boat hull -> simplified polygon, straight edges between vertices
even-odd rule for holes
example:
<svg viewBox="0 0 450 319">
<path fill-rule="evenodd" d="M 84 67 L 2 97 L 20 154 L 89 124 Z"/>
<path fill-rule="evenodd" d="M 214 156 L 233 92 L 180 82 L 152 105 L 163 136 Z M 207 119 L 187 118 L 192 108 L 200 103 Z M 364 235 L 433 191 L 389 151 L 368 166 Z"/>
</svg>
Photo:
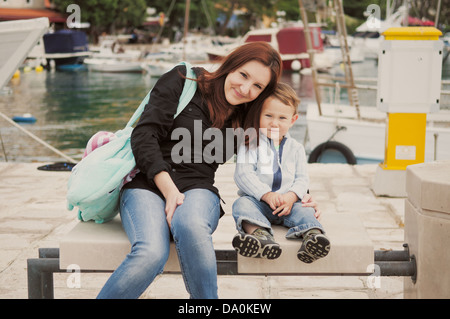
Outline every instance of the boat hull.
<svg viewBox="0 0 450 319">
<path fill-rule="evenodd" d="M 138 73 L 144 71 L 140 62 L 135 62 L 119 61 L 104 59 L 85 59 L 84 63 L 85 63 L 89 71 L 99 72 L 118 73 L 133 72 Z"/>
<path fill-rule="evenodd" d="M 321 104 L 322 116 L 319 115 L 318 108 L 316 104 L 309 104 L 307 111 L 307 120 L 309 143 L 309 149 L 313 150 L 319 145 L 327 141 L 335 134 L 332 140 L 339 142 L 348 147 L 353 153 L 359 162 L 383 162 L 385 154 L 386 118 L 386 113 L 380 111 L 375 107 L 360 107 L 361 115 L 361 120 L 356 119 L 356 111 L 354 107 L 340 105 L 338 106 L 331 104 Z M 437 160 L 450 160 L 450 113 L 436 113 L 428 114 L 428 122 L 425 139 L 425 162 Z M 432 119 L 448 120 L 448 125 L 437 126 Z M 336 133 L 338 127 L 343 128 Z"/>
</svg>

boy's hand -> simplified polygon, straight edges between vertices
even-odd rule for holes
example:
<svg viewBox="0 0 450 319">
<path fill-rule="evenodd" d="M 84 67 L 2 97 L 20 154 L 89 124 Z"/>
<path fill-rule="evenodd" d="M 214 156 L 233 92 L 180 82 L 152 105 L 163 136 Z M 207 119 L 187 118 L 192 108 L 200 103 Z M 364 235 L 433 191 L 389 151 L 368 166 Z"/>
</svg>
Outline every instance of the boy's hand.
<svg viewBox="0 0 450 319">
<path fill-rule="evenodd" d="M 294 193 L 293 192 L 289 192 L 282 195 L 281 196 L 282 200 L 282 204 L 275 209 L 273 213 L 274 215 L 278 214 L 278 216 L 285 216 L 290 214 L 292 207 L 295 202 L 299 200 L 298 196 Z"/>
<path fill-rule="evenodd" d="M 261 197 L 261 200 L 265 201 L 273 210 L 276 210 L 282 203 L 282 195 L 274 192 L 268 192 Z"/>
</svg>

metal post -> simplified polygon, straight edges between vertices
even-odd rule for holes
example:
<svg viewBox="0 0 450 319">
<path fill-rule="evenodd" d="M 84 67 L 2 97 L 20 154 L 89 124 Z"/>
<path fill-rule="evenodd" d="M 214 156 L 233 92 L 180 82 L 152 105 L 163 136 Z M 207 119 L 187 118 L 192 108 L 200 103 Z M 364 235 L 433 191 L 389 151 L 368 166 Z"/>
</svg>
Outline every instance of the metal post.
<svg viewBox="0 0 450 319">
<path fill-rule="evenodd" d="M 53 258 L 40 258 L 36 259 L 28 259 L 27 262 L 28 284 L 28 299 L 54 299 L 53 280 L 53 272 L 60 272 L 59 263 L 59 259 Z"/>
</svg>

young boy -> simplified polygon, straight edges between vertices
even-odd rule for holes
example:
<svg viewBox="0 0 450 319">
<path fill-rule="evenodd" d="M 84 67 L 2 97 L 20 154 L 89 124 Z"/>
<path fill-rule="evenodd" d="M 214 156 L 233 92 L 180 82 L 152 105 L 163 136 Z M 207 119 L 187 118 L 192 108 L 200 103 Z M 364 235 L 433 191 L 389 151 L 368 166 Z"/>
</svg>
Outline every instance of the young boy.
<svg viewBox="0 0 450 319">
<path fill-rule="evenodd" d="M 310 263 L 327 255 L 330 249 L 330 242 L 326 236 L 322 226 L 315 216 L 315 210 L 310 207 L 302 207 L 301 199 L 307 194 L 309 180 L 306 169 L 306 157 L 304 147 L 290 136 L 288 132 L 298 118 L 297 107 L 300 101 L 295 92 L 289 85 L 280 82 L 275 92 L 264 101 L 259 117 L 259 141 L 258 146 L 243 145 L 239 148 L 234 178 L 239 190 L 240 197 L 233 203 L 233 214 L 238 232 L 234 237 L 232 243 L 234 248 L 242 255 L 248 257 L 260 257 L 270 259 L 278 258 L 282 251 L 280 245 L 274 241 L 271 224 L 283 225 L 289 228 L 285 238 L 303 238 L 303 242 L 297 254 L 298 259 L 306 263 Z"/>
</svg>

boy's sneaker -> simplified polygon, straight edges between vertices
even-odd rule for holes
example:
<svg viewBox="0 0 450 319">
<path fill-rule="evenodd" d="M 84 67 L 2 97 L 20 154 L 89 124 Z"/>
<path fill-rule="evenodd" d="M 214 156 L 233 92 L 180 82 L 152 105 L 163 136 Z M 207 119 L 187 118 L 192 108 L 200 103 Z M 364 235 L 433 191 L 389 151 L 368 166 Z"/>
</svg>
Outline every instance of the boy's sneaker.
<svg viewBox="0 0 450 319">
<path fill-rule="evenodd" d="M 270 259 L 274 259 L 278 258 L 281 254 L 282 250 L 279 244 L 275 242 L 273 237 L 267 230 L 262 228 L 257 228 L 252 234 L 248 234 L 241 232 L 235 235 L 232 241 L 232 245 L 240 255 L 247 257 L 265 258 Z"/>
<path fill-rule="evenodd" d="M 307 232 L 304 237 L 303 242 L 297 254 L 297 258 L 303 262 L 307 263 L 311 263 L 318 259 L 325 257 L 329 253 L 330 249 L 330 242 L 328 238 L 318 230 L 311 232 Z"/>
</svg>

